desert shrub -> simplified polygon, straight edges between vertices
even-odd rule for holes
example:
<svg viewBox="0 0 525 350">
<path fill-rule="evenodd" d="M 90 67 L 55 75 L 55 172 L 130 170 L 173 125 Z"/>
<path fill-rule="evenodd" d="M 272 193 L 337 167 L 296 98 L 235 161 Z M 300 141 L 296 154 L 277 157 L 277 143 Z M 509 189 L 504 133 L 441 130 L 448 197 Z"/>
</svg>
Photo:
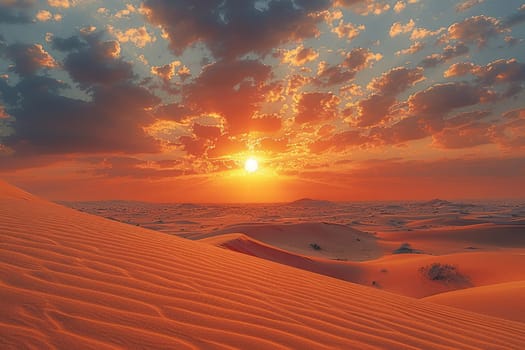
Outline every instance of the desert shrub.
<svg viewBox="0 0 525 350">
<path fill-rule="evenodd" d="M 411 245 L 408 243 L 402 243 L 400 247 L 393 251 L 393 254 L 420 254 L 421 252 L 422 251 L 412 248 Z"/>
<path fill-rule="evenodd" d="M 461 276 L 456 267 L 449 264 L 434 263 L 420 268 L 420 272 L 428 279 L 434 281 L 443 281 L 447 282 L 460 281 L 464 280 L 463 276 Z"/>
<path fill-rule="evenodd" d="M 321 247 L 316 243 L 311 243 L 310 246 L 312 249 L 317 250 L 321 250 Z"/>
</svg>

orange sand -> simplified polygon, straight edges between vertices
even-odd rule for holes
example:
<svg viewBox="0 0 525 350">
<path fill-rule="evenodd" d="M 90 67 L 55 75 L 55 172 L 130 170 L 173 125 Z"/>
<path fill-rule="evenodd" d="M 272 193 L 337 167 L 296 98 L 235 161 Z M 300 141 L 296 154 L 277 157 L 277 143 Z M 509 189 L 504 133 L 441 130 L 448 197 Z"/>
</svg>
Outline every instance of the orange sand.
<svg viewBox="0 0 525 350">
<path fill-rule="evenodd" d="M 519 349 L 525 347 L 525 324 L 483 315 L 396 295 L 204 244 L 190 241 L 89 215 L 46 202 L 0 182 L 0 348 L 5 349 L 38 348 L 85 349 L 150 348 L 192 349 L 212 348 L 223 349 L 494 349 Z"/>
</svg>

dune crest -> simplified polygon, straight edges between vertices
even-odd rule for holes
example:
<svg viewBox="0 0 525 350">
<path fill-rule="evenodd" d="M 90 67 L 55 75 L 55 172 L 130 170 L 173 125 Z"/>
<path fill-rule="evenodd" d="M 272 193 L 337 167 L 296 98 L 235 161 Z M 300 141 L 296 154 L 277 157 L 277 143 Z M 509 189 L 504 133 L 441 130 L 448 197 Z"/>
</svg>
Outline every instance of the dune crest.
<svg viewBox="0 0 525 350">
<path fill-rule="evenodd" d="M 254 349 L 445 349 L 516 349 L 525 347 L 525 324 L 482 315 L 387 293 L 196 242 L 182 239 L 82 213 L 40 200 L 27 200 L 27 194 L 6 184 L 0 184 L 0 229 L 1 235 L 0 258 L 0 348 L 5 349 L 37 348 L 42 349 L 84 349 L 149 348 L 201 349 L 206 348 L 229 349 L 235 348 Z"/>
</svg>

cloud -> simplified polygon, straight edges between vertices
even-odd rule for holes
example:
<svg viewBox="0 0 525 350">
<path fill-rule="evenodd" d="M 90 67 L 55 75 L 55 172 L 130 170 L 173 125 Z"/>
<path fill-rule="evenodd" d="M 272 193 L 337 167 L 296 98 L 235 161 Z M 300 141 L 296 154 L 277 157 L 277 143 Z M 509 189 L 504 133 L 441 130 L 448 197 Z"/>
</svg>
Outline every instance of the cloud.
<svg viewBox="0 0 525 350">
<path fill-rule="evenodd" d="M 306 48 L 302 45 L 298 45 L 295 49 L 290 50 L 286 50 L 282 52 L 282 62 L 290 64 L 294 66 L 302 66 L 307 63 L 315 60 L 319 57 L 319 53 L 315 50 L 311 48 Z"/>
<path fill-rule="evenodd" d="M 267 115 L 257 116 L 250 119 L 249 124 L 249 129 L 251 132 L 272 133 L 278 132 L 282 126 L 282 120 L 279 116 L 275 114 L 270 114 L 272 115 Z"/>
<path fill-rule="evenodd" d="M 341 100 L 335 95 L 331 93 L 313 92 L 309 93 L 304 93 L 299 96 L 296 106 L 296 110 L 295 123 L 302 124 L 308 123 L 315 124 L 335 119 L 338 115 L 338 111 L 337 107 Z"/>
<path fill-rule="evenodd" d="M 452 59 L 469 53 L 469 48 L 465 44 L 460 42 L 453 46 L 449 45 L 444 48 L 442 54 L 433 54 L 427 57 L 421 61 L 420 65 L 427 68 L 435 67 L 443 63 Z"/>
<path fill-rule="evenodd" d="M 424 79 L 423 70 L 419 68 L 410 69 L 405 67 L 396 67 L 378 77 L 373 79 L 368 88 L 376 91 L 384 95 L 396 95 L 404 91 L 408 88 L 421 81 Z"/>
<path fill-rule="evenodd" d="M 330 136 L 321 138 L 309 144 L 309 150 L 315 154 L 319 154 L 328 151 L 341 152 L 351 147 L 360 146 L 365 144 L 368 140 L 367 138 L 362 136 L 359 131 L 353 130 L 343 132 Z"/>
<path fill-rule="evenodd" d="M 393 23 L 390 29 L 389 33 L 390 37 L 395 37 L 401 34 L 406 33 L 412 32 L 415 26 L 415 22 L 411 19 L 405 24 L 400 23 L 402 22 L 397 22 Z"/>
<path fill-rule="evenodd" d="M 449 27 L 447 32 L 441 40 L 457 40 L 468 44 L 470 43 L 474 43 L 481 47 L 485 46 L 490 38 L 496 37 L 500 34 L 504 33 L 508 31 L 507 27 L 499 20 L 493 17 L 482 15 L 467 18 L 461 22 L 454 23 Z"/>
<path fill-rule="evenodd" d="M 379 15 L 389 10 L 391 5 L 381 0 L 337 0 L 333 3 L 337 6 L 349 7 L 355 12 L 361 15 L 365 16 L 370 14 Z"/>
<path fill-rule="evenodd" d="M 149 111 L 160 102 L 158 98 L 133 82 L 133 74 L 129 65 L 125 65 L 125 74 L 120 73 L 123 63 L 118 56 L 114 42 L 102 42 L 98 36 L 90 36 L 83 40 L 75 40 L 57 41 L 59 47 L 73 50 L 65 57 L 63 65 L 74 80 L 90 93 L 88 98 L 80 99 L 63 94 L 68 85 L 51 77 L 35 75 L 40 67 L 58 64 L 48 59 L 39 46 L 17 44 L 8 51 L 11 59 L 15 62 L 14 69 L 22 75 L 20 81 L 14 86 L 5 85 L 0 87 L 6 108 L 13 119 L 11 123 L 14 133 L 2 138 L 2 143 L 15 151 L 13 157 L 29 157 L 35 155 L 54 155 L 58 154 L 116 152 L 129 153 L 144 153 L 157 152 L 161 149 L 157 141 L 145 133 L 144 127 L 154 122 L 153 116 Z"/>
<path fill-rule="evenodd" d="M 445 77 L 451 77 L 462 76 L 467 74 L 471 74 L 475 76 L 479 84 L 486 86 L 491 86 L 495 84 L 510 83 L 520 83 L 525 81 L 525 64 L 519 62 L 514 58 L 510 59 L 501 59 L 491 62 L 484 66 L 476 65 L 470 62 L 464 62 L 455 64 L 449 67 L 444 74 Z"/>
<path fill-rule="evenodd" d="M 120 43 L 132 42 L 136 47 L 143 48 L 148 44 L 156 41 L 156 37 L 151 34 L 147 30 L 145 26 L 134 28 L 128 28 L 123 31 L 117 29 L 111 26 L 108 26 L 108 31 L 118 39 Z"/>
<path fill-rule="evenodd" d="M 446 128 L 441 131 L 433 135 L 433 142 L 435 146 L 445 149 L 457 149 L 468 148 L 493 143 L 492 130 L 493 126 L 491 123 L 478 122 L 472 123 L 466 125 L 453 128 Z"/>
<path fill-rule="evenodd" d="M 83 35 L 83 37 L 76 36 L 65 39 L 53 38 L 53 46 L 68 53 L 63 63 L 65 69 L 74 81 L 78 82 L 82 86 L 87 87 L 93 84 L 109 85 L 117 81 L 130 80 L 133 76 L 132 67 L 130 63 L 126 62 L 120 58 L 120 45 L 118 41 L 103 41 L 101 38 L 103 33 L 92 32 Z"/>
<path fill-rule="evenodd" d="M 473 63 L 469 62 L 460 62 L 452 65 L 444 72 L 444 77 L 447 78 L 462 76 L 463 76 L 472 72 L 472 70 L 476 67 Z"/>
<path fill-rule="evenodd" d="M 0 52 L 14 63 L 14 66 L 10 69 L 21 76 L 25 76 L 32 75 L 42 68 L 53 68 L 57 67 L 57 63 L 53 57 L 45 50 L 41 44 L 26 44 L 16 43 L 5 47 L 2 51 L 0 47 Z"/>
<path fill-rule="evenodd" d="M 162 120 L 168 120 L 180 122 L 186 119 L 194 113 L 190 108 L 182 104 L 176 103 L 172 103 L 170 104 L 162 105 L 157 107 L 155 113 L 155 118 Z"/>
<path fill-rule="evenodd" d="M 409 48 L 397 51 L 396 54 L 397 55 L 405 55 L 414 54 L 424 49 L 425 48 L 425 44 L 421 42 L 414 42 Z"/>
<path fill-rule="evenodd" d="M 402 1 L 397 1 L 394 6 L 393 8 L 396 13 L 399 13 L 403 11 L 406 7 L 406 3 Z"/>
<path fill-rule="evenodd" d="M 525 149 L 525 109 L 521 108 L 504 113 L 501 118 L 504 122 L 494 128 L 495 140 L 502 147 L 509 149 Z"/>
<path fill-rule="evenodd" d="M 222 135 L 222 131 L 220 127 L 216 126 L 204 125 L 202 125 L 198 123 L 194 123 L 193 128 L 193 132 L 196 137 L 204 139 L 217 139 Z"/>
<path fill-rule="evenodd" d="M 0 1 L 0 23 L 14 24 L 25 23 L 30 23 L 32 20 L 32 16 L 30 15 L 30 11 L 36 5 L 36 0 L 11 0 L 7 1 Z"/>
<path fill-rule="evenodd" d="M 151 72 L 152 74 L 160 77 L 163 81 L 167 83 L 168 82 L 174 77 L 176 72 L 176 68 L 180 66 L 182 62 L 178 61 L 174 61 L 170 63 L 162 66 L 155 66 L 151 67 Z"/>
<path fill-rule="evenodd" d="M 449 112 L 455 109 L 487 102 L 492 101 L 497 97 L 492 91 L 475 85 L 471 85 L 463 82 L 436 84 L 424 90 L 411 95 L 408 100 L 409 109 L 412 114 L 429 117 L 442 117 Z"/>
<path fill-rule="evenodd" d="M 110 87 L 100 87 L 94 88 L 92 101 L 88 102 L 59 95 L 60 83 L 49 78 L 37 77 L 29 77 L 17 86 L 22 108 L 12 110 L 14 118 L 13 126 L 15 133 L 7 138 L 5 143 L 19 153 L 42 154 L 90 153 L 115 152 L 137 153 L 158 151 L 158 143 L 144 133 L 141 125 L 147 125 L 153 121 L 145 109 L 158 103 L 156 98 L 144 89 L 134 86 L 129 83 L 123 83 Z"/>
<path fill-rule="evenodd" d="M 220 61 L 206 66 L 198 77 L 192 83 L 187 85 L 184 90 L 184 103 L 190 108 L 201 114 L 217 114 L 225 118 L 228 132 L 233 135 L 250 131 L 252 120 L 259 106 L 263 102 L 265 94 L 272 88 L 267 82 L 271 75 L 271 67 L 254 60 L 245 60 L 241 61 Z"/>
<path fill-rule="evenodd" d="M 352 80 L 358 72 L 370 66 L 375 61 L 382 59 L 382 55 L 371 52 L 369 49 L 361 48 L 356 48 L 345 54 L 343 62 L 340 64 L 330 65 L 323 61 L 319 63 L 317 75 L 314 81 L 317 85 L 329 86 L 338 84 Z"/>
<path fill-rule="evenodd" d="M 359 36 L 360 33 L 365 30 L 366 26 L 362 25 L 357 26 L 351 23 L 346 23 L 346 25 L 342 19 L 341 21 L 339 21 L 338 25 L 332 28 L 332 32 L 336 34 L 339 38 L 344 38 L 349 41 L 353 40 L 354 39 Z"/>
<path fill-rule="evenodd" d="M 68 8 L 72 6 L 71 1 L 69 0 L 48 0 L 48 2 L 49 6 L 53 7 Z"/>
<path fill-rule="evenodd" d="M 367 86 L 375 92 L 365 99 L 359 101 L 357 110 L 358 110 L 356 118 L 357 125 L 364 127 L 375 125 L 388 119 L 391 114 L 391 109 L 396 102 L 396 96 L 410 87 L 424 79 L 422 68 L 409 69 L 404 67 L 396 67 L 376 78 Z"/>
<path fill-rule="evenodd" d="M 149 22 L 161 26 L 167 35 L 172 49 L 178 56 L 186 49 L 197 43 L 202 43 L 208 47 L 215 57 L 231 59 L 236 58 L 251 52 L 262 55 L 269 53 L 275 47 L 289 42 L 317 36 L 319 32 L 317 25 L 323 19 L 319 12 L 329 8 L 332 1 L 326 0 L 313 1 L 301 0 L 297 1 L 287 0 L 280 1 L 270 0 L 261 5 L 259 1 L 253 0 L 240 1 L 226 0 L 212 0 L 198 3 L 188 0 L 146 0 L 144 4 Z"/>
<path fill-rule="evenodd" d="M 456 5 L 456 12 L 462 12 L 466 11 L 475 6 L 483 3 L 485 1 L 483 0 L 466 0 Z"/>
<path fill-rule="evenodd" d="M 46 10 L 39 10 L 35 17 L 38 21 L 44 22 L 48 21 L 53 18 L 52 13 Z"/>
<path fill-rule="evenodd" d="M 390 109 L 396 101 L 395 96 L 389 95 L 377 94 L 373 94 L 365 99 L 361 100 L 358 104 L 356 120 L 358 126 L 363 127 L 371 126 L 389 118 L 390 113 Z"/>
<path fill-rule="evenodd" d="M 440 28 L 436 30 L 433 31 L 425 28 L 414 28 L 409 39 L 413 41 L 420 40 L 421 40 L 426 38 L 430 36 L 434 36 L 439 34 L 445 30 L 447 29 L 443 28 Z"/>
</svg>

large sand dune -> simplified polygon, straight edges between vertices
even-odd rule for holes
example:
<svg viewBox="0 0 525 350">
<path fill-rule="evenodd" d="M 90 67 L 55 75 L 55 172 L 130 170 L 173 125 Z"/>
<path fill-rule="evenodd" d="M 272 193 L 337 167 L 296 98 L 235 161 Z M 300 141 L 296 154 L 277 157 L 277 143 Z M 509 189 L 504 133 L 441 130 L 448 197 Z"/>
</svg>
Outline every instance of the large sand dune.
<svg viewBox="0 0 525 350">
<path fill-rule="evenodd" d="M 404 297 L 365 287 L 253 257 L 92 216 L 46 202 L 0 182 L 0 348 L 5 349 L 82 349 L 152 348 L 191 349 L 213 348 L 224 349 L 282 349 L 286 348 L 305 349 L 518 349 L 525 347 L 525 324 L 492 317 Z"/>
<path fill-rule="evenodd" d="M 523 300 L 525 293 L 525 281 L 515 281 L 478 287 L 465 290 L 461 290 L 438 294 L 424 299 L 433 302 L 441 304 L 459 307 L 473 311 L 519 321 L 525 323 L 525 304 Z"/>
</svg>

